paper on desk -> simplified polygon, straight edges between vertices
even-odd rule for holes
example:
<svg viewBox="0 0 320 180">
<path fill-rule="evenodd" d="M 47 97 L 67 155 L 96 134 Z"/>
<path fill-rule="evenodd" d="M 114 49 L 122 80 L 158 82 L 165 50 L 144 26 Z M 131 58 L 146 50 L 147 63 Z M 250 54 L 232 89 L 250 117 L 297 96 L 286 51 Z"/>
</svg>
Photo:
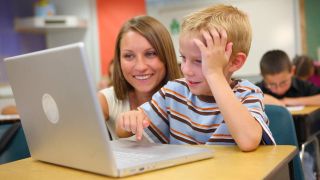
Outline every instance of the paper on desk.
<svg viewBox="0 0 320 180">
<path fill-rule="evenodd" d="M 0 97 L 13 97 L 13 93 L 11 87 L 9 86 L 0 86 Z"/>
<path fill-rule="evenodd" d="M 286 107 L 289 111 L 293 112 L 291 111 L 298 111 L 303 110 L 305 106 L 304 105 L 301 105 L 297 106 L 288 106 Z"/>
<path fill-rule="evenodd" d="M 0 115 L 0 121 L 3 121 L 16 120 L 20 119 L 19 115 Z"/>
</svg>

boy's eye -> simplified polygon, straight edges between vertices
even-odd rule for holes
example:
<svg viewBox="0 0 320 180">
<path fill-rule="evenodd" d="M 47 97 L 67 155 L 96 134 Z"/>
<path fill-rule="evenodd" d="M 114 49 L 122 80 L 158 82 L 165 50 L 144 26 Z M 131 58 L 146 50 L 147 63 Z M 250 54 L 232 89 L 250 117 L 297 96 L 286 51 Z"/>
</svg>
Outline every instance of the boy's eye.
<svg viewBox="0 0 320 180">
<path fill-rule="evenodd" d="M 180 57 L 182 61 L 183 62 L 187 61 L 186 60 L 184 56 L 180 55 Z"/>
<path fill-rule="evenodd" d="M 195 60 L 195 63 L 200 64 L 202 63 L 202 60 Z"/>
</svg>

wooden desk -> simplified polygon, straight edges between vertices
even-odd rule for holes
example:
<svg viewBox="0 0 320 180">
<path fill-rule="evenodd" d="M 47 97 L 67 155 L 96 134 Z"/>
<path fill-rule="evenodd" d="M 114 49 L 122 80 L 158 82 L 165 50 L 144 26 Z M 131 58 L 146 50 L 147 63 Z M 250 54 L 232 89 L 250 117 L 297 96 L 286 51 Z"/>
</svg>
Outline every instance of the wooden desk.
<svg viewBox="0 0 320 180">
<path fill-rule="evenodd" d="M 207 146 L 215 151 L 214 158 L 197 162 L 181 165 L 174 167 L 163 169 L 123 178 L 123 179 L 140 180 L 153 180 L 162 179 L 166 180 L 177 179 L 181 179 L 185 180 L 190 179 L 199 179 L 203 180 L 208 179 L 283 179 L 283 175 L 288 173 L 288 164 L 298 152 L 296 147 L 287 145 L 279 145 L 277 146 L 261 146 L 256 151 L 247 153 L 241 151 L 235 146 Z M 28 158 L 26 159 L 17 161 L 2 165 L 0 165 L 0 179 L 51 179 L 75 179 L 79 180 L 84 179 L 116 179 L 108 177 L 64 167 L 48 164 Z M 280 178 L 276 175 L 282 175 Z"/>
<path fill-rule="evenodd" d="M 320 110 L 320 106 L 305 106 L 302 110 L 296 111 L 291 111 L 290 113 L 292 114 L 296 130 L 296 132 L 299 144 L 300 145 L 307 141 L 308 141 L 309 138 L 320 131 L 319 118 L 314 118 L 319 115 L 320 112 L 316 112 L 319 108 Z M 313 114 L 312 117 L 312 118 L 308 116 L 312 113 L 317 113 L 318 115 Z"/>
<path fill-rule="evenodd" d="M 320 108 L 320 106 L 305 106 L 302 110 L 294 111 L 290 111 L 290 112 L 293 116 L 300 115 L 307 115 Z"/>
</svg>

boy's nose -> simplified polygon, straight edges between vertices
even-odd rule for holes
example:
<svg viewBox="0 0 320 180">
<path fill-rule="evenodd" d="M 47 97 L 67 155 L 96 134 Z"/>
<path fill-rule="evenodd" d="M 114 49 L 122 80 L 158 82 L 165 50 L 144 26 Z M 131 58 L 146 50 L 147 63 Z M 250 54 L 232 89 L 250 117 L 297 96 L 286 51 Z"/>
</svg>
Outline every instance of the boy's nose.
<svg viewBox="0 0 320 180">
<path fill-rule="evenodd" d="M 283 92 L 283 88 L 277 86 L 277 87 L 274 88 L 274 92 L 279 95 L 281 95 Z"/>
<path fill-rule="evenodd" d="M 186 77 L 190 76 L 189 77 L 194 75 L 193 71 L 190 65 L 190 63 L 186 62 L 181 65 L 181 70 L 184 76 Z"/>
</svg>

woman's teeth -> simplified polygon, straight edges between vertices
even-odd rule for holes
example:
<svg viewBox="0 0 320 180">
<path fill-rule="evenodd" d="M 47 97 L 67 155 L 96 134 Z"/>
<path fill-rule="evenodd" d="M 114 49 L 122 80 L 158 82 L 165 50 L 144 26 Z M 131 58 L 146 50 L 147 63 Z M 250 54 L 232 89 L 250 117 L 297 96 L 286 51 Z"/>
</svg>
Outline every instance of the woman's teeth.
<svg viewBox="0 0 320 180">
<path fill-rule="evenodd" d="M 143 80 L 147 79 L 151 77 L 151 75 L 135 75 L 134 77 L 139 80 Z"/>
</svg>

